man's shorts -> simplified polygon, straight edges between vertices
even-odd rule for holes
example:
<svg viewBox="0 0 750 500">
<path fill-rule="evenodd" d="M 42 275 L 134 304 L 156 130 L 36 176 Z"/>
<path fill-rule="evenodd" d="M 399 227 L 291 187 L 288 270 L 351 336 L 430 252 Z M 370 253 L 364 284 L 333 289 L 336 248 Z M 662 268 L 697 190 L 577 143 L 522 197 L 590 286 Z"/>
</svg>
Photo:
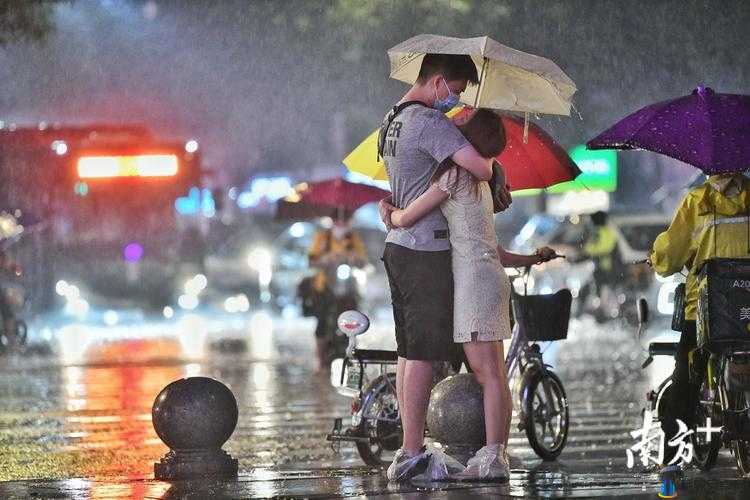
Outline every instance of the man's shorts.
<svg viewBox="0 0 750 500">
<path fill-rule="evenodd" d="M 453 360 L 455 349 L 453 339 L 453 279 L 451 261 L 451 251 L 417 251 L 396 244 L 386 243 L 383 258 L 390 285 L 395 325 L 398 356 L 411 360 L 448 361 Z"/>
</svg>

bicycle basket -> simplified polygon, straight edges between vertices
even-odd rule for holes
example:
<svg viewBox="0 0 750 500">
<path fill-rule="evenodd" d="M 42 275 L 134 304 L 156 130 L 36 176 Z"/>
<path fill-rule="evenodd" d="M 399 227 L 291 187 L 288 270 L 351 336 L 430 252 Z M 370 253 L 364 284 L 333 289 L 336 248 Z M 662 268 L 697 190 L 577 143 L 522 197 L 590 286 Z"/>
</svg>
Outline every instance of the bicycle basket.
<svg viewBox="0 0 750 500">
<path fill-rule="evenodd" d="M 698 345 L 713 350 L 719 350 L 737 345 L 750 345 L 750 259 L 715 258 L 707 260 L 703 265 L 698 275 L 698 287 L 699 291 L 697 331 Z"/>
<path fill-rule="evenodd" d="M 554 294 L 536 295 L 521 295 L 513 291 L 513 314 L 515 320 L 523 331 L 526 339 L 530 341 L 555 341 L 567 338 L 568 327 L 572 300 L 571 290 L 563 289 Z"/>
</svg>

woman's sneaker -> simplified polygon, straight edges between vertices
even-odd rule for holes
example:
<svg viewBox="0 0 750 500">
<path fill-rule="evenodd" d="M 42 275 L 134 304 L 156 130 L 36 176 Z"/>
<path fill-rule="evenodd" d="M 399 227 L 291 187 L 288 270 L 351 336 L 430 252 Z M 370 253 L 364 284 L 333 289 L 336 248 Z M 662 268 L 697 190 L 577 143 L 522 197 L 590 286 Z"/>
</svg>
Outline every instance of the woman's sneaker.
<svg viewBox="0 0 750 500">
<path fill-rule="evenodd" d="M 477 451 L 474 457 L 469 460 L 465 470 L 453 476 L 452 479 L 459 481 L 474 481 L 501 482 L 508 481 L 510 477 L 510 470 L 507 456 L 504 445 L 495 445 L 491 446 L 486 446 Z"/>
<path fill-rule="evenodd" d="M 431 455 L 426 450 L 424 446 L 421 451 L 416 455 L 412 456 L 407 455 L 403 448 L 399 449 L 396 453 L 393 461 L 387 470 L 386 474 L 389 481 L 394 482 L 402 482 L 407 481 L 412 478 L 425 472 L 429 464 Z"/>
</svg>

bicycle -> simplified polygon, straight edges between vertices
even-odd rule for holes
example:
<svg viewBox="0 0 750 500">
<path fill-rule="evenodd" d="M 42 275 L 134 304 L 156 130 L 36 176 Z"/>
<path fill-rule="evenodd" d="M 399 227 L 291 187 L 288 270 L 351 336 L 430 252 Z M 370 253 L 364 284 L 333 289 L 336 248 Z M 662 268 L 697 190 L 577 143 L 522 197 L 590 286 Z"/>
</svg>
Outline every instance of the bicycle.
<svg viewBox="0 0 750 500">
<path fill-rule="evenodd" d="M 750 259 L 736 259 L 717 258 L 707 260 L 699 272 L 700 294 L 698 308 L 697 331 L 698 348 L 693 353 L 690 375 L 698 387 L 698 402 L 692 417 L 690 437 L 697 468 L 708 472 L 715 464 L 721 447 L 729 447 L 735 457 L 739 470 L 744 474 L 750 473 L 750 338 L 746 321 L 750 321 L 750 317 L 743 317 L 742 310 L 750 311 Z M 661 383 L 657 391 L 651 391 L 647 397 L 647 407 L 644 411 L 644 419 L 649 418 L 657 422 L 664 412 L 672 386 L 671 375 Z M 677 343 L 654 343 L 649 344 L 649 356 L 641 368 L 647 367 L 656 355 L 676 355 Z M 680 297 L 684 292 L 684 284 L 678 289 L 672 328 L 681 332 L 681 314 L 683 310 Z M 648 321 L 648 307 L 644 298 L 639 300 L 639 318 L 642 326 Z M 719 434 L 719 439 L 710 439 L 708 421 Z M 706 425 L 705 432 L 698 432 L 698 425 Z"/>
<path fill-rule="evenodd" d="M 537 455 L 544 460 L 554 460 L 560 455 L 567 441 L 569 426 L 569 413 L 567 399 L 563 385 L 559 378 L 545 362 L 538 342 L 562 340 L 566 338 L 572 300 L 571 292 L 565 289 L 551 295 L 527 295 L 529 267 L 513 279 L 524 278 L 524 295 L 518 294 L 512 288 L 511 301 L 515 320 L 511 342 L 506 361 L 509 381 L 517 374 L 514 392 L 518 401 L 519 415 L 518 430 L 524 430 L 530 445 Z M 348 311 L 339 316 L 338 329 L 350 338 L 346 357 L 333 362 L 331 368 L 331 382 L 340 394 L 353 398 L 350 427 L 344 428 L 342 418 L 335 419 L 333 428 L 326 438 L 337 452 L 341 442 L 353 442 L 366 465 L 385 467 L 392 461 L 392 454 L 402 446 L 403 435 L 396 396 L 396 376 L 393 368 L 397 363 L 397 352 L 388 350 L 357 350 L 357 338 L 369 329 L 369 318 L 358 311 Z M 438 373 L 437 379 L 444 378 L 449 373 Z"/>
</svg>

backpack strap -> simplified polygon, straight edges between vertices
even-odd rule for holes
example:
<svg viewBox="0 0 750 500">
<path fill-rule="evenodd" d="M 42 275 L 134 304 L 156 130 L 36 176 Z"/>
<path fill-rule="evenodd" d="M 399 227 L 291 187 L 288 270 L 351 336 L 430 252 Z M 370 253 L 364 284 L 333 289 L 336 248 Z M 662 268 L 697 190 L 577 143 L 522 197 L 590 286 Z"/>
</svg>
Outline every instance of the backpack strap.
<svg viewBox="0 0 750 500">
<path fill-rule="evenodd" d="M 381 127 L 379 131 L 378 141 L 377 160 L 381 159 L 388 130 L 391 124 L 398 115 L 406 108 L 413 105 L 419 105 L 426 106 L 422 101 L 407 101 L 397 105 L 392 108 L 391 112 L 387 118 L 386 121 Z"/>
</svg>

